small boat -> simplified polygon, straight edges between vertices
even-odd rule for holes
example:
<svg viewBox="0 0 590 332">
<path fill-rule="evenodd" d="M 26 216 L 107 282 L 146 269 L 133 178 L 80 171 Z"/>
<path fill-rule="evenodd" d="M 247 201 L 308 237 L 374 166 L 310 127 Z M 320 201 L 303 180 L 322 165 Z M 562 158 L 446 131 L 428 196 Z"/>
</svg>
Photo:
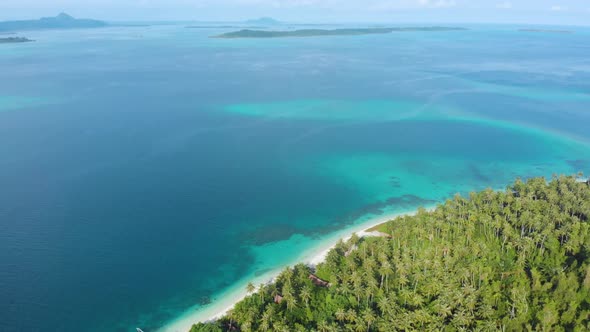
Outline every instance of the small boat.
<svg viewBox="0 0 590 332">
<path fill-rule="evenodd" d="M 139 328 L 136 328 L 136 331 L 139 332 L 145 332 L 141 329 Z"/>
</svg>

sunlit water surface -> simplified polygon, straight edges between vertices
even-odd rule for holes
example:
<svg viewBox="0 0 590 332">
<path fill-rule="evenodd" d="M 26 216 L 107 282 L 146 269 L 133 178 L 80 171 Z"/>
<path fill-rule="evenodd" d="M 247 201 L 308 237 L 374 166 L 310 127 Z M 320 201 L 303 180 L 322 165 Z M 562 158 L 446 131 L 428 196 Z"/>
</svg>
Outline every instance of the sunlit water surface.
<svg viewBox="0 0 590 332">
<path fill-rule="evenodd" d="M 511 26 L 472 26 L 470 31 L 393 33 L 384 35 L 256 40 L 228 40 L 207 38 L 222 31 L 168 26 L 26 33 L 35 43 L 0 45 L 0 306 L 1 331 L 134 331 L 135 325 L 152 332 L 197 304 L 216 300 L 219 293 L 289 262 L 333 233 L 373 216 L 431 205 L 457 194 L 488 187 L 503 188 L 514 178 L 590 171 L 590 31 L 576 28 L 573 34 L 524 33 Z"/>
</svg>

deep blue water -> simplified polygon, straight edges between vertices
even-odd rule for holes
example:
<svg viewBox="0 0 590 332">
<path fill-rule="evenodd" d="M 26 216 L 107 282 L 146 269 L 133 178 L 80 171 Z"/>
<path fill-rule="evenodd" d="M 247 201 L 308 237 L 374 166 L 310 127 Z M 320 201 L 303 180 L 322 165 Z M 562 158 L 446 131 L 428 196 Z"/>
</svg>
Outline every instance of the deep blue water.
<svg viewBox="0 0 590 332">
<path fill-rule="evenodd" d="M 410 209 L 440 201 L 455 194 L 488 187 L 502 188 L 515 177 L 590 172 L 590 111 L 590 31 L 577 27 L 574 34 L 523 33 L 510 26 L 473 26 L 469 31 L 267 40 L 223 40 L 206 38 L 220 31 L 168 26 L 29 33 L 34 43 L 0 45 L 0 331 L 129 331 L 140 325 L 148 332 L 160 327 L 206 297 L 211 297 L 252 275 L 277 267 L 278 262 L 295 258 L 302 246 L 317 244 L 324 237 L 366 214 Z"/>
</svg>

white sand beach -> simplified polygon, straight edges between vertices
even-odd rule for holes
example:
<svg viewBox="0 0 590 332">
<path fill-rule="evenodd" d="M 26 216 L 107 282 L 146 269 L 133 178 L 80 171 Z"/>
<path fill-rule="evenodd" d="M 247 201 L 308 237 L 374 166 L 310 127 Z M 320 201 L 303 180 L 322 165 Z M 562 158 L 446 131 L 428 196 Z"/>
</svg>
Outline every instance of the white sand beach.
<svg viewBox="0 0 590 332">
<path fill-rule="evenodd" d="M 266 284 L 272 282 L 280 273 L 285 267 L 300 263 L 316 265 L 324 261 L 328 253 L 341 239 L 345 241 L 351 238 L 356 233 L 359 237 L 372 236 L 377 236 L 379 232 L 368 232 L 367 230 L 383 223 L 401 216 L 412 215 L 416 214 L 418 210 L 405 212 L 383 215 L 370 219 L 337 232 L 323 239 L 319 245 L 313 247 L 306 251 L 300 256 L 291 262 L 285 262 L 285 265 L 275 269 L 269 272 L 247 280 L 238 283 L 232 288 L 217 296 L 213 303 L 204 307 L 195 306 L 182 315 L 159 330 L 159 332 L 188 332 L 194 323 L 211 321 L 220 318 L 233 308 L 235 304 L 245 298 L 248 294 L 246 290 L 246 286 L 250 281 L 255 285 Z"/>
</svg>

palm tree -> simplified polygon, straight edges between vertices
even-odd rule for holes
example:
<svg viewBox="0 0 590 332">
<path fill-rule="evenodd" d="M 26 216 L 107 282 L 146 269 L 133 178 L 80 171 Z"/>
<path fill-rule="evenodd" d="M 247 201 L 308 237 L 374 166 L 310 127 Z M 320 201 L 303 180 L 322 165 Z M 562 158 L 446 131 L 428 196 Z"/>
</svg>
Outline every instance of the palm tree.
<svg viewBox="0 0 590 332">
<path fill-rule="evenodd" d="M 304 303 L 307 308 L 309 304 L 309 300 L 311 299 L 311 289 L 308 287 L 310 286 L 304 286 L 300 293 L 300 297 L 301 299 Z"/>
<path fill-rule="evenodd" d="M 339 286 L 337 290 L 340 293 L 346 296 L 352 293 L 352 290 L 350 284 L 346 281 L 343 280 L 343 281 Z"/>
<path fill-rule="evenodd" d="M 290 293 L 285 293 L 283 299 L 285 302 L 288 310 L 290 311 L 294 308 L 296 307 L 297 301 L 295 297 L 289 292 Z"/>
<path fill-rule="evenodd" d="M 291 284 L 291 280 L 293 276 L 294 272 L 293 269 L 289 268 L 286 268 L 282 274 L 285 280 L 285 283 L 289 285 Z"/>
<path fill-rule="evenodd" d="M 325 320 L 323 320 L 319 322 L 317 326 L 319 332 L 328 332 L 330 329 L 330 327 Z"/>
<path fill-rule="evenodd" d="M 252 331 L 252 323 L 248 320 L 241 324 L 240 329 L 242 331 L 247 332 Z"/>
<path fill-rule="evenodd" d="M 368 308 L 363 311 L 362 318 L 367 324 L 367 331 L 370 331 L 370 327 L 376 319 L 376 318 L 373 312 L 370 308 Z"/>
<path fill-rule="evenodd" d="M 390 302 L 387 296 L 382 296 L 378 299 L 377 306 L 383 315 L 387 315 L 390 313 L 391 307 Z"/>
<path fill-rule="evenodd" d="M 365 326 L 362 321 L 359 320 L 354 326 L 354 331 L 359 332 L 366 332 L 365 327 Z"/>
<path fill-rule="evenodd" d="M 360 283 L 355 284 L 354 289 L 355 290 L 353 290 L 356 297 L 357 303 L 357 305 L 360 305 L 360 299 L 362 295 L 367 293 L 367 290 L 363 287 L 362 283 L 358 282 Z"/>
<path fill-rule="evenodd" d="M 357 318 L 357 314 L 355 310 L 351 308 L 346 313 L 346 319 L 347 321 L 352 323 L 356 322 Z"/>
<path fill-rule="evenodd" d="M 263 317 L 260 323 L 260 329 L 265 332 L 270 330 L 270 322 L 266 319 L 265 318 L 264 314 Z"/>
<path fill-rule="evenodd" d="M 273 325 L 273 331 L 280 332 L 291 332 L 289 326 L 281 322 L 280 322 Z"/>
<path fill-rule="evenodd" d="M 367 280 L 367 286 L 366 290 L 367 294 L 367 307 L 369 304 L 369 302 L 373 302 L 374 297 L 375 293 L 379 290 L 377 282 L 377 280 L 371 276 L 369 276 Z"/>
<path fill-rule="evenodd" d="M 271 325 L 274 312 L 274 307 L 270 305 L 268 305 L 266 310 L 264 312 L 261 319 L 261 323 L 260 327 L 262 331 L 266 331 L 270 330 Z"/>
<path fill-rule="evenodd" d="M 343 308 L 339 308 L 336 312 L 335 314 L 336 320 L 340 321 L 341 322 L 345 320 L 346 318 L 346 313 Z"/>
<path fill-rule="evenodd" d="M 249 282 L 246 287 L 246 289 L 248 293 L 248 294 L 253 293 L 256 289 L 256 288 L 252 282 Z"/>
<path fill-rule="evenodd" d="M 265 291 L 265 287 L 264 284 L 261 283 L 259 286 L 258 290 L 258 294 L 259 292 L 261 302 L 265 301 L 264 300 Z"/>
<path fill-rule="evenodd" d="M 360 301 L 360 297 L 363 292 L 362 283 L 362 279 L 360 275 L 359 275 L 357 271 L 353 271 L 351 275 L 350 279 L 353 285 L 353 292 L 356 296 L 357 300 L 357 305 Z"/>
<path fill-rule="evenodd" d="M 387 281 L 387 277 L 393 272 L 391 266 L 390 262 L 386 260 L 385 260 L 383 261 L 382 261 L 380 269 L 379 267 L 379 272 L 381 276 L 381 279 L 379 288 L 381 289 L 383 286 Z"/>
<path fill-rule="evenodd" d="M 435 307 L 437 312 L 440 317 L 445 318 L 446 318 L 452 315 L 452 307 L 444 301 L 447 299 L 441 298 Z"/>
</svg>

